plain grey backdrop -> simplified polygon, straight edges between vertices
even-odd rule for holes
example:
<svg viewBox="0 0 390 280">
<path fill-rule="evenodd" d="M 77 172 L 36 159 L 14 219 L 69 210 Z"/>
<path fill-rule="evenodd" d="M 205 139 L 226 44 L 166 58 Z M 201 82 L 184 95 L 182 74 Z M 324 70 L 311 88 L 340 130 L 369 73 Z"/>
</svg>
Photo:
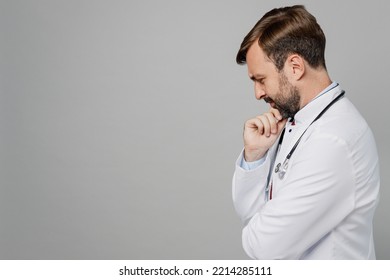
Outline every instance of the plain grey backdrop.
<svg viewBox="0 0 390 280">
<path fill-rule="evenodd" d="M 0 259 L 247 259 L 241 247 L 241 224 L 234 211 L 231 200 L 231 181 L 235 160 L 242 148 L 242 129 L 244 121 L 266 110 L 264 102 L 256 101 L 246 67 L 235 65 L 235 55 L 244 36 L 263 14 L 274 7 L 302 3 L 316 16 L 327 37 L 327 65 L 332 79 L 339 82 L 370 125 L 375 135 L 380 155 L 381 171 L 381 201 L 375 217 L 375 235 L 377 258 L 390 259 L 389 195 L 390 166 L 388 122 L 390 46 L 388 31 L 390 24 L 389 1 L 222 1 L 140 0 L 136 1 L 14 0 L 0 1 Z"/>
</svg>

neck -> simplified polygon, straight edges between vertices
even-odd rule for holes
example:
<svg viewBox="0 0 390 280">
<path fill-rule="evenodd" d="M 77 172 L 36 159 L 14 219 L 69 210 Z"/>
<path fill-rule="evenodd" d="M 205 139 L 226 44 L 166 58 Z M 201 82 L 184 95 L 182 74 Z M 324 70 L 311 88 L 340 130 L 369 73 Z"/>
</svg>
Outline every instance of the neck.
<svg viewBox="0 0 390 280">
<path fill-rule="evenodd" d="M 312 100 L 322 91 L 332 83 L 332 82 L 326 70 L 325 69 L 321 70 L 315 70 L 311 73 L 307 73 L 307 75 L 302 78 L 301 86 L 299 88 L 301 96 L 301 101 L 300 108 L 302 108 L 308 104 Z"/>
</svg>

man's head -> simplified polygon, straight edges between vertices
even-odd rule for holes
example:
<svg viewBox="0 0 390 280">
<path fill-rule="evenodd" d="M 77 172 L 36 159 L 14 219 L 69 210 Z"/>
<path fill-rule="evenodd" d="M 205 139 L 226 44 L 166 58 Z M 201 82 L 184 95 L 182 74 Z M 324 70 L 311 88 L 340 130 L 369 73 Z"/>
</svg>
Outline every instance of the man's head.
<svg viewBox="0 0 390 280">
<path fill-rule="evenodd" d="M 297 54 L 304 58 L 312 68 L 322 67 L 326 68 L 324 55 L 325 51 L 326 38 L 321 28 L 318 24 L 315 17 L 308 12 L 301 4 L 296 6 L 274 9 L 265 14 L 256 24 L 243 40 L 236 58 L 237 64 L 245 64 L 247 51 L 254 42 L 258 43 L 265 53 L 274 63 L 279 72 L 282 70 L 285 62 L 289 54 Z"/>
<path fill-rule="evenodd" d="M 273 107 L 278 109 L 284 118 L 293 117 L 298 110 L 303 106 L 306 100 L 302 100 L 301 90 L 305 83 L 301 77 L 308 76 L 310 72 L 326 72 L 324 55 L 325 47 L 325 37 L 323 32 L 313 16 L 305 10 L 304 6 L 294 6 L 277 9 L 274 9 L 264 15 L 256 24 L 244 39 L 236 58 L 238 64 L 247 64 L 250 78 L 255 82 L 255 94 L 257 99 L 263 99 Z"/>
</svg>

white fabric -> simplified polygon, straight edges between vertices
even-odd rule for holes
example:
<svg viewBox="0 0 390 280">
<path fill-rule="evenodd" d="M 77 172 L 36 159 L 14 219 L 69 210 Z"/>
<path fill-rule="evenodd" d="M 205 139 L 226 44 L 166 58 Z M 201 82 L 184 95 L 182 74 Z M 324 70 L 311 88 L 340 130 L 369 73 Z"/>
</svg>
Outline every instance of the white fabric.
<svg viewBox="0 0 390 280">
<path fill-rule="evenodd" d="M 379 176 L 379 162 L 374 138 L 368 125 L 349 100 L 345 97 L 337 102 L 318 120 L 309 127 L 289 162 L 287 172 L 282 180 L 273 172 L 273 189 L 272 200 L 267 200 L 266 187 L 276 164 L 282 163 L 297 140 L 314 119 L 341 91 L 339 86 L 323 94 L 318 96 L 298 112 L 295 117 L 295 126 L 288 121 L 282 145 L 276 159 L 274 158 L 278 140 L 270 149 L 257 167 L 251 170 L 246 170 L 241 167 L 243 160 L 243 152 L 238 158 L 233 179 L 233 200 L 235 208 L 244 225 L 242 236 L 243 248 L 251 258 L 260 259 L 375 259 L 372 224 L 374 212 L 378 202 L 380 181 Z"/>
</svg>

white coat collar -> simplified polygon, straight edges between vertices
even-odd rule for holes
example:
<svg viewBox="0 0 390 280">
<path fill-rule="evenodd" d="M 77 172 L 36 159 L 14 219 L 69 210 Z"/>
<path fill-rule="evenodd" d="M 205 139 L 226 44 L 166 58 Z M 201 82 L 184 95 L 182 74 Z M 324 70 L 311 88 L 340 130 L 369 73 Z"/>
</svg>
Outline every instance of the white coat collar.
<svg viewBox="0 0 390 280">
<path fill-rule="evenodd" d="M 294 117 L 295 123 L 299 125 L 304 124 L 310 124 L 325 107 L 335 98 L 341 93 L 341 89 L 338 83 L 334 82 L 321 92 L 312 100 L 308 104 L 298 111 Z"/>
</svg>

